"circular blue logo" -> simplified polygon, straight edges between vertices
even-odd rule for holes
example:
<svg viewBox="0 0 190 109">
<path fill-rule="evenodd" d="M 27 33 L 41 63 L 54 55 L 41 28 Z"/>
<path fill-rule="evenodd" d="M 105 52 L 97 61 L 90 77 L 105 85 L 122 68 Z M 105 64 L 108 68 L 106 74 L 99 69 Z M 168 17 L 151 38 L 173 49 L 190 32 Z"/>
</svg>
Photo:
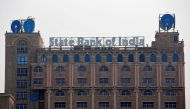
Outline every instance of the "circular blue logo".
<svg viewBox="0 0 190 109">
<path fill-rule="evenodd" d="M 160 21 L 160 25 L 163 30 L 169 30 L 173 27 L 175 22 L 174 17 L 170 14 L 166 14 L 162 16 Z"/>
<path fill-rule="evenodd" d="M 21 26 L 21 24 L 19 20 L 14 20 L 11 25 L 11 29 L 13 33 L 17 33 L 20 32 Z"/>
<path fill-rule="evenodd" d="M 33 32 L 35 27 L 35 23 L 33 19 L 27 19 L 24 23 L 23 28 L 24 26 L 24 31 L 28 33 L 32 33 Z"/>
</svg>

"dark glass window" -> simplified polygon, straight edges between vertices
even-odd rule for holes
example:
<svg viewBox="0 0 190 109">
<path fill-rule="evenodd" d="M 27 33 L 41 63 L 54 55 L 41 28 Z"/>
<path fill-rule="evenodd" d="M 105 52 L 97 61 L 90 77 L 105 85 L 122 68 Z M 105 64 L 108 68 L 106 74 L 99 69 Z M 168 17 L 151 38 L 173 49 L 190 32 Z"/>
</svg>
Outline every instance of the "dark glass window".
<svg viewBox="0 0 190 109">
<path fill-rule="evenodd" d="M 19 40 L 21 41 L 18 41 L 17 46 L 27 46 L 27 41 L 23 40 Z"/>
<path fill-rule="evenodd" d="M 16 99 L 19 100 L 27 100 L 27 95 L 28 97 L 27 92 L 17 92 L 16 95 Z"/>
<path fill-rule="evenodd" d="M 128 62 L 134 62 L 134 55 L 133 54 L 129 54 L 128 57 Z"/>
<path fill-rule="evenodd" d="M 52 63 L 57 63 L 58 62 L 58 58 L 57 54 L 53 54 L 52 59 Z"/>
<path fill-rule="evenodd" d="M 99 93 L 99 95 L 104 96 L 108 96 L 109 94 L 108 90 L 100 90 Z"/>
<path fill-rule="evenodd" d="M 63 85 L 65 83 L 65 79 L 63 78 L 56 78 L 56 84 L 61 85 Z"/>
<path fill-rule="evenodd" d="M 28 48 L 26 47 L 21 47 L 17 48 L 17 53 L 22 53 L 20 54 L 28 53 Z"/>
<path fill-rule="evenodd" d="M 96 56 L 96 62 L 101 62 L 102 61 L 101 56 L 102 55 L 98 54 Z"/>
<path fill-rule="evenodd" d="M 150 66 L 145 66 L 143 70 L 146 72 L 148 71 L 152 71 L 152 67 Z"/>
<path fill-rule="evenodd" d="M 16 109 L 28 109 L 28 108 L 27 104 L 16 104 Z"/>
<path fill-rule="evenodd" d="M 171 84 L 176 83 L 176 79 L 174 78 L 166 78 L 166 82 L 167 84 Z"/>
<path fill-rule="evenodd" d="M 169 66 L 166 66 L 165 71 L 175 71 L 175 67 L 171 65 L 167 65 Z"/>
<path fill-rule="evenodd" d="M 27 88 L 27 80 L 17 80 L 16 84 L 17 86 L 17 88 Z"/>
<path fill-rule="evenodd" d="M 34 67 L 34 72 L 43 72 L 43 70 L 41 66 L 38 66 Z"/>
<path fill-rule="evenodd" d="M 165 95 L 168 96 L 176 96 L 176 92 L 172 90 L 167 90 L 166 92 L 165 90 Z"/>
<path fill-rule="evenodd" d="M 81 109 L 86 108 L 87 108 L 87 104 L 89 103 L 86 102 L 77 102 L 76 104 L 78 109 L 79 108 L 83 108 Z"/>
<path fill-rule="evenodd" d="M 69 62 L 69 56 L 66 54 L 64 54 L 63 58 L 63 62 Z"/>
<path fill-rule="evenodd" d="M 108 67 L 106 66 L 101 66 L 99 69 L 99 71 L 105 72 L 108 71 Z"/>
<path fill-rule="evenodd" d="M 85 72 L 87 70 L 85 66 L 79 66 L 78 69 L 78 71 L 83 72 Z"/>
<path fill-rule="evenodd" d="M 87 78 L 78 78 L 78 84 L 86 84 L 87 82 Z"/>
<path fill-rule="evenodd" d="M 43 78 L 34 78 L 33 80 L 33 84 L 43 84 Z"/>
<path fill-rule="evenodd" d="M 143 80 L 143 84 L 144 83 L 148 84 L 153 83 L 153 79 L 151 78 L 144 78 Z"/>
<path fill-rule="evenodd" d="M 54 107 L 57 108 L 65 108 L 66 107 L 66 103 L 64 102 L 55 102 Z"/>
<path fill-rule="evenodd" d="M 56 96 L 65 96 L 64 90 L 56 90 L 55 93 Z"/>
<path fill-rule="evenodd" d="M 153 94 L 154 93 L 150 90 L 145 90 L 143 94 L 145 96 L 152 96 Z"/>
<path fill-rule="evenodd" d="M 120 78 L 121 80 L 121 84 L 124 85 L 124 86 L 129 84 L 130 82 L 130 78 Z"/>
<path fill-rule="evenodd" d="M 89 54 L 86 54 L 85 57 L 85 62 L 90 62 L 91 60 L 91 58 Z"/>
<path fill-rule="evenodd" d="M 123 62 L 123 55 L 122 54 L 118 54 L 117 58 L 117 62 Z"/>
<path fill-rule="evenodd" d="M 88 95 L 87 91 L 83 90 L 79 90 L 78 92 L 78 96 L 87 96 Z"/>
<path fill-rule="evenodd" d="M 99 108 L 109 108 L 109 102 L 99 102 Z"/>
<path fill-rule="evenodd" d="M 62 66 L 57 66 L 56 68 L 56 72 L 61 72 L 65 71 L 64 67 Z"/>
<path fill-rule="evenodd" d="M 168 109 L 176 109 L 177 107 L 176 106 L 176 102 L 165 102 L 165 108 Z"/>
<path fill-rule="evenodd" d="M 23 65 L 28 63 L 28 56 L 24 55 L 21 55 L 17 57 L 17 64 Z"/>
<path fill-rule="evenodd" d="M 106 60 L 108 61 L 106 62 L 112 62 L 112 55 L 111 54 L 107 54 Z"/>
<path fill-rule="evenodd" d="M 178 62 L 179 61 L 178 57 L 179 58 L 177 53 L 174 53 L 173 56 L 173 62 Z"/>
<path fill-rule="evenodd" d="M 143 108 L 149 108 L 147 109 L 151 108 L 154 108 L 154 102 L 143 102 Z"/>
<path fill-rule="evenodd" d="M 74 57 L 74 62 L 80 62 L 80 58 L 79 54 L 75 54 Z"/>
<path fill-rule="evenodd" d="M 168 58 L 166 54 L 164 54 L 166 53 L 162 54 L 162 62 L 167 62 L 168 60 Z"/>
<path fill-rule="evenodd" d="M 156 62 L 157 60 L 156 54 L 151 54 L 150 57 L 150 62 Z"/>
<path fill-rule="evenodd" d="M 120 107 L 123 108 L 131 108 L 132 107 L 132 103 L 130 102 L 120 102 Z"/>
<path fill-rule="evenodd" d="M 122 96 L 127 96 L 131 95 L 131 92 L 128 90 L 122 90 L 121 93 Z"/>
<path fill-rule="evenodd" d="M 99 83 L 103 84 L 107 84 L 109 82 L 108 78 L 99 78 Z"/>
<path fill-rule="evenodd" d="M 42 56 L 41 54 L 41 62 L 47 62 L 47 56 L 43 54 Z"/>
<path fill-rule="evenodd" d="M 27 76 L 28 70 L 27 68 L 17 68 L 17 76 Z"/>
<path fill-rule="evenodd" d="M 145 62 L 145 58 L 144 54 L 140 54 L 139 57 L 139 62 Z"/>
<path fill-rule="evenodd" d="M 130 70 L 129 66 L 126 66 L 126 65 L 122 67 L 121 70 L 121 71 L 125 72 L 130 71 Z"/>
</svg>

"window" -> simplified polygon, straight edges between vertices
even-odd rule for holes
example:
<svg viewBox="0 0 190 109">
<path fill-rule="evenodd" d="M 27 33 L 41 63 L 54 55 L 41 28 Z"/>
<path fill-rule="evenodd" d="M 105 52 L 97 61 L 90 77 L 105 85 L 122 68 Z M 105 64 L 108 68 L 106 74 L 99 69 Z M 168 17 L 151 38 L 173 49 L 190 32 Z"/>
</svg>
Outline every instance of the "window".
<svg viewBox="0 0 190 109">
<path fill-rule="evenodd" d="M 176 92 L 172 90 L 167 90 L 165 93 L 166 96 L 176 96 Z"/>
<path fill-rule="evenodd" d="M 52 63 L 57 63 L 58 62 L 58 58 L 57 54 L 53 54 L 52 59 Z"/>
<path fill-rule="evenodd" d="M 85 66 L 79 66 L 78 69 L 78 71 L 83 72 L 85 72 L 87 70 Z"/>
<path fill-rule="evenodd" d="M 151 78 L 144 78 L 143 80 L 143 84 L 144 83 L 148 84 L 153 83 L 153 79 Z"/>
<path fill-rule="evenodd" d="M 64 96 L 65 95 L 64 90 L 56 90 L 55 93 L 56 96 Z"/>
<path fill-rule="evenodd" d="M 162 62 L 167 62 L 168 60 L 167 56 L 164 52 L 164 54 L 162 54 Z"/>
<path fill-rule="evenodd" d="M 62 66 L 57 66 L 56 68 L 56 72 L 61 72 L 65 71 L 64 67 Z"/>
<path fill-rule="evenodd" d="M 108 61 L 106 62 L 112 62 L 112 55 L 111 54 L 107 54 L 106 60 Z"/>
<path fill-rule="evenodd" d="M 69 62 L 69 56 L 66 54 L 64 54 L 63 58 L 63 62 Z"/>
<path fill-rule="evenodd" d="M 109 102 L 99 102 L 99 108 L 109 108 Z"/>
<path fill-rule="evenodd" d="M 85 62 L 90 62 L 91 60 L 91 58 L 89 54 L 86 54 L 85 57 Z"/>
<path fill-rule="evenodd" d="M 65 79 L 63 78 L 56 78 L 56 84 L 61 85 L 63 85 L 65 83 Z"/>
<path fill-rule="evenodd" d="M 165 108 L 168 109 L 172 109 L 176 108 L 176 102 L 165 102 Z"/>
<path fill-rule="evenodd" d="M 78 92 L 78 96 L 87 96 L 88 95 L 87 91 L 83 90 L 79 90 Z"/>
<path fill-rule="evenodd" d="M 102 61 L 101 56 L 102 55 L 98 54 L 96 56 L 96 62 L 101 62 Z"/>
<path fill-rule="evenodd" d="M 125 72 L 130 71 L 130 70 L 129 66 L 123 66 L 121 69 L 121 71 Z"/>
<path fill-rule="evenodd" d="M 26 47 L 21 47 L 17 48 L 17 53 L 22 53 L 20 54 L 28 53 L 28 48 Z"/>
<path fill-rule="evenodd" d="M 41 62 L 47 62 L 47 56 L 43 54 L 43 56 L 42 54 L 40 60 L 41 58 Z"/>
<path fill-rule="evenodd" d="M 99 71 L 105 72 L 108 71 L 108 67 L 106 66 L 101 66 L 99 69 Z"/>
<path fill-rule="evenodd" d="M 16 99 L 19 100 L 27 100 L 27 92 L 17 92 L 16 95 Z"/>
<path fill-rule="evenodd" d="M 147 109 L 151 108 L 154 108 L 154 102 L 143 102 L 143 108 L 149 108 Z"/>
<path fill-rule="evenodd" d="M 150 90 L 145 90 L 143 94 L 145 96 L 152 96 L 153 94 L 154 93 Z"/>
<path fill-rule="evenodd" d="M 177 53 L 174 53 L 173 56 L 173 62 L 178 62 L 179 61 L 178 57 L 179 58 Z"/>
<path fill-rule="evenodd" d="M 120 78 L 121 80 L 122 85 L 126 85 L 130 83 L 130 78 Z"/>
<path fill-rule="evenodd" d="M 127 96 L 131 95 L 131 92 L 128 90 L 122 90 L 121 93 L 122 96 Z"/>
<path fill-rule="evenodd" d="M 150 66 L 145 66 L 143 70 L 146 72 L 151 71 L 152 71 L 152 67 Z"/>
<path fill-rule="evenodd" d="M 166 66 L 165 71 L 175 71 L 175 67 L 171 65 L 167 65 L 169 66 Z"/>
<path fill-rule="evenodd" d="M 17 68 L 17 76 L 27 76 L 28 69 L 26 68 Z"/>
<path fill-rule="evenodd" d="M 17 64 L 23 65 L 28 63 L 28 56 L 24 55 L 21 55 L 17 57 Z"/>
<path fill-rule="evenodd" d="M 54 105 L 55 108 L 65 108 L 65 102 L 55 102 Z"/>
<path fill-rule="evenodd" d="M 140 54 L 139 57 L 139 62 L 145 62 L 145 58 L 144 54 Z"/>
<path fill-rule="evenodd" d="M 108 78 L 99 78 L 99 83 L 103 84 L 107 84 L 108 82 Z"/>
<path fill-rule="evenodd" d="M 76 104 L 78 109 L 79 108 L 87 108 L 87 104 L 89 103 L 85 102 L 78 102 Z"/>
<path fill-rule="evenodd" d="M 34 72 L 43 72 L 43 70 L 41 66 L 38 66 L 34 67 Z"/>
<path fill-rule="evenodd" d="M 134 62 L 134 58 L 133 54 L 129 54 L 128 57 L 128 62 Z"/>
<path fill-rule="evenodd" d="M 16 104 L 16 109 L 28 109 L 27 104 Z"/>
<path fill-rule="evenodd" d="M 110 93 L 106 90 L 100 90 L 99 93 L 100 96 L 108 96 L 109 94 Z"/>
<path fill-rule="evenodd" d="M 27 88 L 27 80 L 17 80 L 16 84 L 17 86 L 17 88 Z"/>
<path fill-rule="evenodd" d="M 78 78 L 78 84 L 86 84 L 87 82 L 87 78 Z"/>
<path fill-rule="evenodd" d="M 150 62 L 156 62 L 157 60 L 156 54 L 151 54 L 150 57 Z"/>
<path fill-rule="evenodd" d="M 173 38 L 174 42 L 178 42 L 179 38 L 178 40 L 178 36 L 174 36 Z"/>
<path fill-rule="evenodd" d="M 174 78 L 166 78 L 166 82 L 167 84 L 171 84 L 176 83 L 176 79 Z"/>
<path fill-rule="evenodd" d="M 17 46 L 27 46 L 27 41 L 23 40 L 21 40 L 17 42 Z"/>
<path fill-rule="evenodd" d="M 132 107 L 132 103 L 130 102 L 120 102 L 120 107 L 123 108 L 131 108 Z"/>
<path fill-rule="evenodd" d="M 74 62 L 80 62 L 80 58 L 79 54 L 75 54 L 74 57 Z"/>
<path fill-rule="evenodd" d="M 43 84 L 43 78 L 34 78 L 33 80 L 33 84 Z"/>
<path fill-rule="evenodd" d="M 117 62 L 123 62 L 123 55 L 122 54 L 118 54 L 117 58 Z"/>
</svg>

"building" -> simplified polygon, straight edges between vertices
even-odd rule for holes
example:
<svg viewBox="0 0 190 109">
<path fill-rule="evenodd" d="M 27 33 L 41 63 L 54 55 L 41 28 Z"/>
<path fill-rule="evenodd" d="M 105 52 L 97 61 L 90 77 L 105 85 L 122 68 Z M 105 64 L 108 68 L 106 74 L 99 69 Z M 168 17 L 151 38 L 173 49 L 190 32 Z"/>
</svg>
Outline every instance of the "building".
<svg viewBox="0 0 190 109">
<path fill-rule="evenodd" d="M 0 109 L 15 109 L 15 103 L 14 105 L 15 101 L 14 97 L 10 94 L 8 94 L 0 93 Z"/>
<path fill-rule="evenodd" d="M 174 30 L 172 31 L 160 31 L 155 33 L 155 41 L 152 41 L 151 47 L 85 47 L 77 46 L 69 48 L 55 48 L 51 47 L 45 48 L 39 32 L 8 32 L 5 34 L 6 40 L 6 54 L 5 93 L 11 94 L 16 98 L 15 105 L 16 109 L 185 109 L 184 63 L 184 45 L 183 41 L 179 41 L 179 33 Z"/>
</svg>

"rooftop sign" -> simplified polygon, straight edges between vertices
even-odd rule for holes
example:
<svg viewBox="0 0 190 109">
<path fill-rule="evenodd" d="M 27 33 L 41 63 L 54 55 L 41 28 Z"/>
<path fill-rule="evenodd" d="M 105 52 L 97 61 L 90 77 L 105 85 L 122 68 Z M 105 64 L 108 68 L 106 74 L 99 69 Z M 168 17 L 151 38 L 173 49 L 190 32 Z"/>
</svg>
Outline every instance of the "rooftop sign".
<svg viewBox="0 0 190 109">
<path fill-rule="evenodd" d="M 58 47 L 65 47 L 72 46 L 70 47 L 75 46 L 83 46 L 100 47 L 131 47 L 140 46 L 144 46 L 144 37 L 142 36 L 137 36 L 133 37 L 50 37 L 49 42 L 49 46 Z"/>
</svg>

